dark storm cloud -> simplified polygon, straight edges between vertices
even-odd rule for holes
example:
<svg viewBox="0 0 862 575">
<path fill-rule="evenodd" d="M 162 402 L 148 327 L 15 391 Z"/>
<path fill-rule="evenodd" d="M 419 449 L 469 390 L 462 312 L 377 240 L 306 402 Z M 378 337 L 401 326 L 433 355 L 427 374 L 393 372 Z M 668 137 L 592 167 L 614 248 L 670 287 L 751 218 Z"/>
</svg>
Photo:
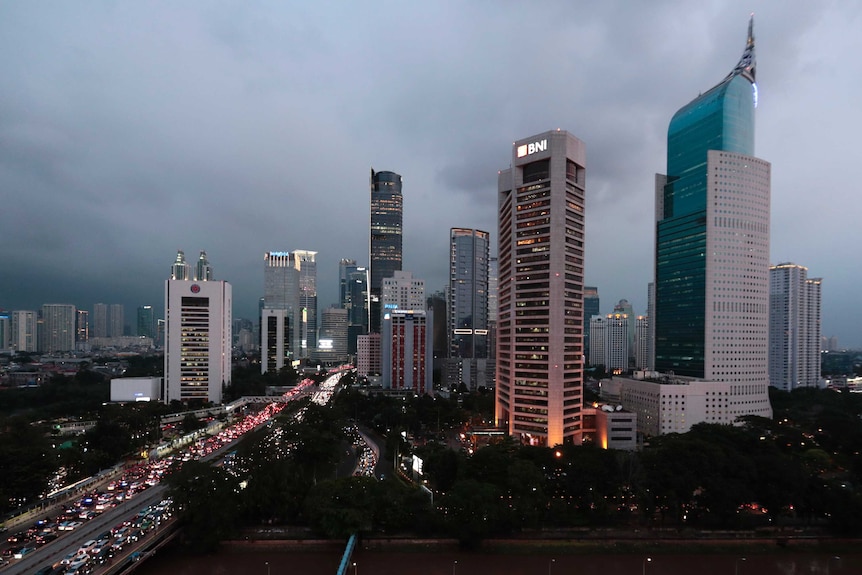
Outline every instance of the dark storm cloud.
<svg viewBox="0 0 862 575">
<path fill-rule="evenodd" d="M 587 281 L 600 287 L 604 309 L 625 297 L 642 313 L 652 266 L 654 173 L 664 171 L 667 122 L 677 109 L 728 74 L 743 51 L 748 12 L 754 8 L 762 105 L 758 110 L 757 155 L 773 163 L 773 260 L 800 262 L 824 280 L 824 333 L 862 344 L 857 318 L 842 317 L 862 277 L 839 258 L 837 246 L 855 245 L 853 213 L 859 212 L 852 171 L 860 71 L 860 7 L 802 2 L 604 2 L 597 6 L 564 2 L 311 3 L 225 2 L 76 3 L 20 2 L 0 5 L 0 232 L 0 254 L 6 271 L 0 276 L 0 308 L 33 308 L 47 301 L 69 301 L 88 308 L 97 300 L 161 306 L 163 283 L 178 247 L 191 259 L 206 248 L 218 276 L 233 282 L 236 316 L 254 316 L 262 285 L 261 261 L 264 250 L 317 249 L 321 306 L 335 301 L 338 259 L 346 256 L 367 264 L 369 168 L 398 171 L 405 179 L 405 268 L 426 279 L 429 291 L 445 286 L 449 227 L 464 226 L 496 232 L 496 172 L 509 164 L 512 140 L 550 129 L 567 129 L 587 144 Z M 827 195 L 835 200 L 811 209 L 809 197 Z M 797 234 L 802 221 L 811 234 Z"/>
</svg>

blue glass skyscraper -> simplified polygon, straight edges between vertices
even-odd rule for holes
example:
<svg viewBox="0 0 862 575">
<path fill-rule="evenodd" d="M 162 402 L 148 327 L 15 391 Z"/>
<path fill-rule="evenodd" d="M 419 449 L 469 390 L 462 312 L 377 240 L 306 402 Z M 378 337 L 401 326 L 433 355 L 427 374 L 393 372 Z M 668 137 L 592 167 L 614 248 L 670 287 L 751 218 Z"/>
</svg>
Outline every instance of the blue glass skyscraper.
<svg viewBox="0 0 862 575">
<path fill-rule="evenodd" d="M 706 420 L 729 422 L 742 413 L 771 416 L 767 393 L 770 175 L 770 165 L 754 156 L 754 114 L 757 103 L 753 22 L 749 23 L 746 47 L 738 64 L 722 81 L 681 108 L 672 118 L 668 131 L 667 174 L 657 176 L 656 188 L 655 333 L 655 370 L 709 381 L 741 384 L 736 390 L 745 396 L 710 414 Z"/>
</svg>

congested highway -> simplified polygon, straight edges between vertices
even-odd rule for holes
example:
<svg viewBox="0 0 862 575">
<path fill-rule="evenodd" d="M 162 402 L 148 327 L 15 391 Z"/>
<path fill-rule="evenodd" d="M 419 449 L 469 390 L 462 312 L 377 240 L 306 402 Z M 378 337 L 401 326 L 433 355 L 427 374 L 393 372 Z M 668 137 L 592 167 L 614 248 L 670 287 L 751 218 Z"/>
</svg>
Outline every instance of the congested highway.
<svg viewBox="0 0 862 575">
<path fill-rule="evenodd" d="M 286 403 L 274 402 L 224 428 L 215 435 L 200 439 L 181 451 L 162 458 L 142 462 L 125 470 L 120 477 L 65 504 L 61 512 L 44 516 L 7 534 L 7 545 L 2 549 L 1 575 L 37 574 L 44 575 L 85 575 L 117 572 L 117 566 L 141 558 L 140 548 L 148 537 L 173 521 L 171 503 L 161 482 L 166 474 L 190 460 L 210 460 L 224 455 L 244 434 L 265 424 L 284 409 Z M 292 400 L 304 396 L 315 383 L 310 380 L 305 380 L 284 395 L 282 399 Z"/>
</svg>

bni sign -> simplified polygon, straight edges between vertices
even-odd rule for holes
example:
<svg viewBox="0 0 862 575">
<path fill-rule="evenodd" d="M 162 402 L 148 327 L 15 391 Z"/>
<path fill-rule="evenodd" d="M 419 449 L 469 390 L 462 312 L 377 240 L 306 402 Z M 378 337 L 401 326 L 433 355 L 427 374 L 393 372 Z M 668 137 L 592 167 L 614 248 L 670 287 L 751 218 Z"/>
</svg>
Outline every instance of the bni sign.
<svg viewBox="0 0 862 575">
<path fill-rule="evenodd" d="M 539 152 L 547 150 L 547 139 L 523 145 L 517 147 L 517 157 L 519 158 Z"/>
</svg>

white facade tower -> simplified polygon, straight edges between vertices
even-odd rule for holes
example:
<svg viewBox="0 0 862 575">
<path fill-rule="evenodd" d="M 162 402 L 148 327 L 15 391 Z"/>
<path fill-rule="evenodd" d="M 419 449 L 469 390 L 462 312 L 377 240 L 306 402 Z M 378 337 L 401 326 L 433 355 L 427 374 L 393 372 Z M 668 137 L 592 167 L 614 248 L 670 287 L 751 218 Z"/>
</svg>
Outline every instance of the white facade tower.
<svg viewBox="0 0 862 575">
<path fill-rule="evenodd" d="M 183 279 L 168 279 L 165 283 L 166 332 L 165 355 L 165 401 L 192 401 L 221 403 L 223 390 L 231 382 L 232 286 L 228 282 L 187 277 Z"/>
<path fill-rule="evenodd" d="M 821 278 L 807 278 L 807 268 L 789 262 L 770 267 L 769 365 L 770 385 L 789 392 L 799 387 L 815 387 L 819 385 L 821 373 L 820 363 L 821 315 Z"/>
</svg>

